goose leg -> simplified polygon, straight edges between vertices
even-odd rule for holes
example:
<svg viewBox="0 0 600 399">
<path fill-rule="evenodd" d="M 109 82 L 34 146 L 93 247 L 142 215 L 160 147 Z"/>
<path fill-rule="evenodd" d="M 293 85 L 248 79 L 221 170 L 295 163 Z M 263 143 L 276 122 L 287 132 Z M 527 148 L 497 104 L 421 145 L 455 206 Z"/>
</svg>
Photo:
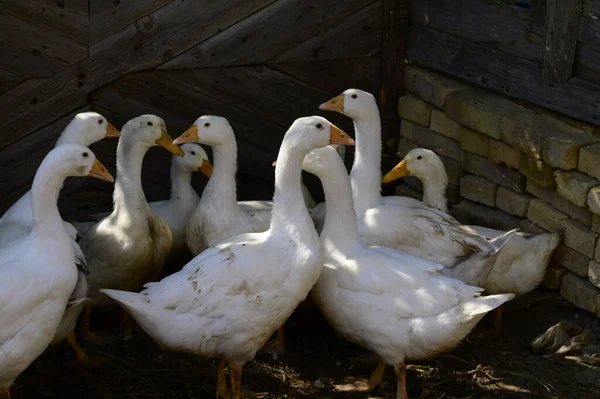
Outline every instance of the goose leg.
<svg viewBox="0 0 600 399">
<path fill-rule="evenodd" d="M 238 365 L 231 362 L 228 362 L 229 371 L 230 375 L 231 391 L 231 399 L 241 399 L 243 398 L 241 390 L 241 381 L 243 365 Z"/>
<path fill-rule="evenodd" d="M 80 346 L 77 340 L 76 335 L 74 331 L 73 331 L 68 334 L 67 338 L 68 342 L 75 352 L 76 354 L 77 362 L 80 364 L 87 364 L 89 360 L 89 358 L 87 354 L 84 349 Z"/>
<path fill-rule="evenodd" d="M 85 335 L 88 340 L 96 345 L 100 346 L 104 346 L 111 342 L 115 340 L 115 337 L 109 338 L 111 337 L 103 337 L 91 330 L 91 320 L 92 306 L 86 306 L 84 313 L 84 331 Z"/>
<path fill-rule="evenodd" d="M 230 399 L 230 393 L 227 384 L 225 374 L 225 360 L 219 360 L 217 368 L 217 382 L 216 399 Z"/>
<path fill-rule="evenodd" d="M 403 361 L 394 366 L 397 379 L 397 399 L 408 399 L 406 388 L 406 365 Z"/>
<path fill-rule="evenodd" d="M 496 308 L 496 318 L 494 324 L 494 331 L 497 336 L 500 333 L 502 329 L 502 325 L 503 305 L 500 305 L 500 306 Z"/>
<path fill-rule="evenodd" d="M 0 389 L 0 399 L 11 399 L 10 387 L 3 387 L 1 388 Z"/>
<path fill-rule="evenodd" d="M 369 380 L 368 385 L 368 391 L 370 391 L 377 387 L 381 384 L 383 377 L 385 371 L 386 365 L 382 360 L 380 360 L 376 368 L 372 374 Z"/>
</svg>

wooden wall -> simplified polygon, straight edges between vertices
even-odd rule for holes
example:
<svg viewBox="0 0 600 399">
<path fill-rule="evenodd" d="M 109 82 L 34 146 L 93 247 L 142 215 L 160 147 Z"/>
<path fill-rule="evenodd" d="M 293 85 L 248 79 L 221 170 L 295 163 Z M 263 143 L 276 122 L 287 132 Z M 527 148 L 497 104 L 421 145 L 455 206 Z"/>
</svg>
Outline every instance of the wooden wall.
<svg viewBox="0 0 600 399">
<path fill-rule="evenodd" d="M 407 55 L 412 62 L 435 69 L 486 88 L 490 88 L 506 95 L 523 99 L 580 120 L 600 126 L 600 0 L 411 0 L 410 16 L 411 22 Z"/>
<path fill-rule="evenodd" d="M 0 0 L 0 43 L 3 56 L 0 60 L 0 191 L 0 213 L 29 187 L 37 166 L 74 113 L 90 109 L 100 112 L 118 127 L 131 118 L 144 113 L 154 113 L 164 118 L 172 136 L 177 136 L 202 114 L 215 114 L 227 117 L 234 127 L 238 141 L 239 193 L 241 198 L 268 198 L 272 195 L 273 171 L 271 166 L 285 130 L 298 117 L 319 113 L 318 104 L 349 87 L 357 87 L 374 93 L 381 101 L 386 135 L 397 130 L 394 111 L 399 89 L 407 22 L 408 0 L 218 0 L 90 0 L 42 0 Z M 170 157 L 163 149 L 152 149 L 145 162 L 143 174 L 145 189 L 149 200 L 168 196 Z M 105 140 L 92 147 L 102 162 L 110 166 L 115 164 L 115 142 Z M 325 115 L 343 128 L 352 129 L 348 119 L 331 113 Z M 205 180 L 197 175 L 193 181 L 200 189 Z M 94 182 L 96 188 L 111 188 Z"/>
</svg>

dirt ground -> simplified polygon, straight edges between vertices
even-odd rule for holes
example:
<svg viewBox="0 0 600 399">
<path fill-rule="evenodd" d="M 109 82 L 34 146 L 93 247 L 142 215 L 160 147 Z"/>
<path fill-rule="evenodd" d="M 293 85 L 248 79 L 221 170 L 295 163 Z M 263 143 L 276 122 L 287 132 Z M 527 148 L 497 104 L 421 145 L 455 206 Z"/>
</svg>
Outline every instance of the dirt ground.
<svg viewBox="0 0 600 399">
<path fill-rule="evenodd" d="M 461 346 L 434 359 L 409 364 L 407 383 L 410 398 L 434 399 L 471 398 L 600 398 L 600 367 L 582 363 L 578 356 L 556 358 L 552 355 L 533 355 L 529 343 L 533 338 L 561 320 L 570 320 L 582 327 L 591 329 L 598 339 L 598 319 L 566 302 L 555 292 L 539 290 L 525 297 L 514 300 L 504 308 L 504 329 L 496 339 L 469 336 Z M 102 362 L 94 368 L 84 369 L 72 364 L 73 354 L 65 342 L 49 350 L 18 378 L 13 388 L 13 398 L 187 398 L 214 398 L 216 378 L 214 362 L 191 355 L 163 351 L 139 329 L 133 328 L 129 334 L 106 346 L 99 347 L 83 342 L 89 352 Z M 361 348 L 338 338 L 316 309 L 304 308 L 296 311 L 286 324 L 287 354 L 276 361 L 267 354 L 259 355 L 244 368 L 243 385 L 262 398 L 395 398 L 396 384 L 393 370 L 389 367 L 382 386 L 369 393 L 340 391 L 339 386 L 359 378 L 368 378 L 378 360 Z M 491 324 L 489 318 L 481 321 L 480 325 Z"/>
</svg>

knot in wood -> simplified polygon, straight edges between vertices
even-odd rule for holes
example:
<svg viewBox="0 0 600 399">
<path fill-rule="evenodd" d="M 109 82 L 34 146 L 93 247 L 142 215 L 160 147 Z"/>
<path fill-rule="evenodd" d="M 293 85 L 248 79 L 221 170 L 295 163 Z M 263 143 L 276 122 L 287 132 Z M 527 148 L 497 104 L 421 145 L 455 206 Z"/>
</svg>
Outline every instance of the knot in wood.
<svg viewBox="0 0 600 399">
<path fill-rule="evenodd" d="M 147 34 L 153 32 L 155 28 L 155 24 L 153 20 L 152 16 L 145 16 L 137 21 L 136 24 L 137 29 L 142 33 Z"/>
</svg>

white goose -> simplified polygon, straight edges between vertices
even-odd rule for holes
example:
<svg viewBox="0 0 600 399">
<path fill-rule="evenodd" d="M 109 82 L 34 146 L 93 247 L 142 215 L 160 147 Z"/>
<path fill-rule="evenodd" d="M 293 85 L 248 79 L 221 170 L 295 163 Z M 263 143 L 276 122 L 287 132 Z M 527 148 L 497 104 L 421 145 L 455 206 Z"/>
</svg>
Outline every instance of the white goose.
<svg viewBox="0 0 600 399">
<path fill-rule="evenodd" d="M 73 238 L 65 228 L 56 204 L 64 180 L 69 176 L 93 176 L 112 182 L 112 177 L 96 159 L 93 153 L 86 147 L 74 144 L 65 144 L 54 149 L 47 155 L 36 173 L 31 192 L 33 223 L 31 231 L 23 237 L 0 249 L 0 349 L 0 398 L 10 398 L 10 387 L 19 374 L 29 366 L 49 345 L 56 333 L 77 281 L 77 255 L 74 249 Z"/>
<path fill-rule="evenodd" d="M 300 184 L 302 160 L 310 150 L 332 143 L 352 144 L 353 140 L 323 118 L 315 116 L 297 119 L 288 130 L 280 147 L 275 174 L 275 188 L 273 214 L 269 229 L 264 232 L 238 235 L 204 251 L 178 272 L 157 283 L 148 284 L 140 294 L 113 290 L 101 290 L 120 303 L 138 322 L 147 333 L 162 344 L 174 349 L 220 359 L 218 372 L 217 397 L 229 398 L 224 377 L 224 364 L 228 362 L 231 380 L 232 399 L 241 398 L 240 385 L 243 365 L 252 359 L 257 351 L 284 322 L 307 295 L 321 272 L 321 249 L 319 241 L 302 196 Z M 218 160 L 215 155 L 215 175 Z"/>
<path fill-rule="evenodd" d="M 113 195 L 114 207 L 113 212 L 82 235 L 80 245 L 85 255 L 90 273 L 88 277 L 90 304 L 86 309 L 85 325 L 88 336 L 94 341 L 96 337 L 89 329 L 89 318 L 92 307 L 111 305 L 109 299 L 99 293 L 100 288 L 112 288 L 128 290 L 137 290 L 145 283 L 152 280 L 157 276 L 170 252 L 172 243 L 172 236 L 169 226 L 148 206 L 142 187 L 141 172 L 144 155 L 152 147 L 158 145 L 179 156 L 183 156 L 183 151 L 172 143 L 172 138 L 168 135 L 163 119 L 153 115 L 142 115 L 127 122 L 123 127 L 117 150 L 117 178 Z"/>
<path fill-rule="evenodd" d="M 353 194 L 354 205 L 357 215 L 360 235 L 369 244 L 380 245 L 404 251 L 419 257 L 445 266 L 444 273 L 468 284 L 477 285 L 481 284 L 489 273 L 498 255 L 498 251 L 514 232 L 510 232 L 505 236 L 491 243 L 443 212 L 432 208 L 424 208 L 420 201 L 404 197 L 382 197 L 380 192 L 381 170 L 381 125 L 377 105 L 373 96 L 369 93 L 355 89 L 349 89 L 340 95 L 321 105 L 321 109 L 340 112 L 353 118 L 357 145 L 352 170 L 350 176 Z"/>
<path fill-rule="evenodd" d="M 438 272 L 444 267 L 391 248 L 365 246 L 360 240 L 352 198 L 352 192 L 346 169 L 333 148 L 324 147 L 313 151 L 304 160 L 303 168 L 319 177 L 324 187 L 327 207 L 325 225 L 321 235 L 321 244 L 325 262 L 321 276 L 312 291 L 312 296 L 329 323 L 347 339 L 377 353 L 381 360 L 366 389 L 370 390 L 380 384 L 386 364 L 394 367 L 398 382 L 397 399 L 407 399 L 405 361 L 411 359 L 423 359 L 451 349 L 457 345 L 486 313 L 512 298 L 512 294 L 480 297 L 481 288 L 469 286 L 456 279 L 445 277 Z"/>
<path fill-rule="evenodd" d="M 551 233 L 534 235 L 518 231 L 501 251 L 488 278 L 483 282 L 482 286 L 488 292 L 493 294 L 502 293 L 514 293 L 518 295 L 523 295 L 535 289 L 543 280 L 548 263 L 561 238 L 560 233 Z M 442 161 L 433 151 L 421 148 L 410 150 L 403 160 L 385 175 L 382 181 L 387 182 L 409 175 L 419 178 L 423 183 L 424 194 L 423 199 L 424 204 L 438 209 L 443 212 L 448 211 L 445 193 L 448 180 Z M 477 226 L 469 226 L 490 240 L 507 232 Z M 497 329 L 501 320 L 501 314 L 498 312 Z"/>
</svg>

